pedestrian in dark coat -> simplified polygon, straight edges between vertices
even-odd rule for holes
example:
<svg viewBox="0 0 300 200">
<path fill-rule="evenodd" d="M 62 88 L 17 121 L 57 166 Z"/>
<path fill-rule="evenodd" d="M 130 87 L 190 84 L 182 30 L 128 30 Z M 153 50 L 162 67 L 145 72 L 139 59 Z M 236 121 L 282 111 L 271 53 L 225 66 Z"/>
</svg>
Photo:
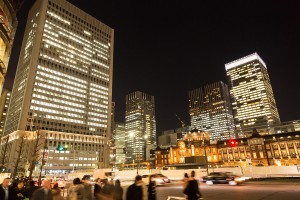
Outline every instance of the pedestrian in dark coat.
<svg viewBox="0 0 300 200">
<path fill-rule="evenodd" d="M 147 199 L 147 190 L 145 185 L 142 180 L 142 177 L 139 175 L 137 175 L 133 184 L 128 187 L 126 195 L 126 200 L 143 200 Z"/>
<path fill-rule="evenodd" d="M 51 188 L 51 184 L 49 180 L 45 180 L 43 183 L 42 188 L 40 188 L 34 191 L 32 196 L 32 200 L 53 200 L 52 195 Z"/>
<path fill-rule="evenodd" d="M 10 180 L 10 178 L 5 178 L 0 186 L 0 200 L 17 200 L 17 197 L 13 187 L 9 186 Z"/>
<path fill-rule="evenodd" d="M 153 174 L 149 176 L 149 180 L 148 191 L 148 200 L 156 200 L 156 183 L 154 179 L 156 175 Z"/>
<path fill-rule="evenodd" d="M 31 180 L 29 183 L 29 185 L 26 189 L 26 197 L 30 199 L 31 199 L 32 195 L 35 190 L 39 189 L 39 187 L 35 185 L 35 181 Z"/>
<path fill-rule="evenodd" d="M 17 197 L 18 200 L 24 200 L 26 196 L 26 191 L 24 187 L 24 182 L 22 181 L 18 181 L 17 185 L 18 186 L 14 188 L 16 193 Z"/>
<path fill-rule="evenodd" d="M 115 184 L 113 196 L 113 200 L 122 200 L 123 194 L 123 188 L 121 187 L 120 180 L 117 179 L 115 182 Z"/>
</svg>

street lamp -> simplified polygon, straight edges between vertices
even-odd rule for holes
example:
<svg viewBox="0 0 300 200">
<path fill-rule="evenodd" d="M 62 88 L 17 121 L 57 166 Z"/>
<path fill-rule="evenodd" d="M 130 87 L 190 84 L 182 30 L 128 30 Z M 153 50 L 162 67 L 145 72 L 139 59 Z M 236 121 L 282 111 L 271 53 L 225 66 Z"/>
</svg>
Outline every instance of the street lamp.
<svg viewBox="0 0 300 200">
<path fill-rule="evenodd" d="M 206 159 L 206 168 L 207 176 L 209 174 L 208 171 L 208 160 L 206 150 L 206 146 L 205 141 L 208 141 L 209 143 L 209 137 L 205 137 L 205 133 L 207 132 L 203 132 L 202 135 L 202 144 L 204 148 L 204 155 Z"/>
</svg>

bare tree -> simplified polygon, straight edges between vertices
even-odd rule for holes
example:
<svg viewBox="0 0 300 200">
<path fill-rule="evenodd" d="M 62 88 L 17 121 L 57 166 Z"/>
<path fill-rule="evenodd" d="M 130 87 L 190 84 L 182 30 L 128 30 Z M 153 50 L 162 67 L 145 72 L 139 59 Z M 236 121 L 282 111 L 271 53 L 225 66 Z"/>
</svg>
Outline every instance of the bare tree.
<svg viewBox="0 0 300 200">
<path fill-rule="evenodd" d="M 7 150 L 8 143 L 9 139 L 9 135 L 8 135 L 5 142 L 3 153 L 2 152 L 1 166 L 4 166 L 5 162 L 5 158 Z"/>
<path fill-rule="evenodd" d="M 29 172 L 29 177 L 30 181 L 32 179 L 32 175 L 35 167 L 36 162 L 38 161 L 39 153 L 38 153 L 40 149 L 40 147 L 39 149 L 40 145 L 39 142 L 41 138 L 41 134 L 39 129 L 36 133 L 36 138 L 33 149 L 32 153 L 32 157 L 31 157 L 32 159 L 30 163 Z"/>
<path fill-rule="evenodd" d="M 21 141 L 19 145 L 19 147 L 17 151 L 17 157 L 16 162 L 14 168 L 14 170 L 12 174 L 12 179 L 14 180 L 16 176 L 18 170 L 18 166 L 20 162 L 21 157 L 23 152 L 24 142 L 25 137 L 26 139 L 26 135 L 24 134 L 21 136 L 20 137 Z"/>
</svg>

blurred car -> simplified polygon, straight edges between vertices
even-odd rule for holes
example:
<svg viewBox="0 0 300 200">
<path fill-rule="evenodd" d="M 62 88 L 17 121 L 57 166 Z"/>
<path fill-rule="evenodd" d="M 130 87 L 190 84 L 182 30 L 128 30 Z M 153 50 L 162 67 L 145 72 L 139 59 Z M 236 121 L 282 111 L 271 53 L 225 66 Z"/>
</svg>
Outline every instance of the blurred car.
<svg viewBox="0 0 300 200">
<path fill-rule="evenodd" d="M 162 174 L 158 173 L 157 174 L 151 174 L 153 175 L 154 175 L 153 180 L 155 181 L 156 185 L 163 185 L 167 183 L 170 183 L 170 179 Z M 150 174 L 146 174 L 148 175 L 142 175 L 142 181 L 147 185 L 149 185 L 149 177 L 152 175 Z"/>
<path fill-rule="evenodd" d="M 216 184 L 222 184 L 237 185 L 245 181 L 245 179 L 244 178 L 233 174 L 234 173 L 228 172 L 212 172 L 207 176 L 203 176 L 201 181 L 209 185 Z"/>
</svg>

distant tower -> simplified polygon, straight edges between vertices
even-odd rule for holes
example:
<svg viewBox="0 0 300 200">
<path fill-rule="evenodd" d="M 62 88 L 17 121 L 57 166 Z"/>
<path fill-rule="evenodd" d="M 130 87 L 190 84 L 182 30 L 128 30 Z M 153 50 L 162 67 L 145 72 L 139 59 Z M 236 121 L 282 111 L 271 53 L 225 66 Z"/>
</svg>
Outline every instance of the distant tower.
<svg viewBox="0 0 300 200">
<path fill-rule="evenodd" d="M 121 164 L 125 163 L 126 159 L 125 158 L 126 155 L 125 154 L 126 151 L 125 146 L 125 135 L 126 137 L 125 131 L 125 127 L 124 123 L 115 122 L 114 135 L 113 137 L 115 142 L 115 164 Z"/>
<path fill-rule="evenodd" d="M 199 88 L 188 92 L 189 100 L 189 112 L 191 119 L 191 127 L 202 131 L 209 132 L 211 140 L 226 140 L 230 138 L 234 137 L 234 124 L 233 117 L 230 100 L 228 88 L 226 84 L 220 81 L 215 83 L 206 85 L 202 88 Z"/>
<path fill-rule="evenodd" d="M 5 125 L 3 137 L 11 136 L 9 147 L 11 149 L 9 157 L 8 170 L 14 165 L 14 154 L 18 145 L 12 143 L 22 136 L 26 138 L 37 138 L 37 133 L 43 133 L 42 137 L 49 150 L 49 157 L 44 168 L 51 174 L 53 169 L 62 171 L 59 173 L 68 173 L 76 168 L 77 169 L 108 167 L 109 153 L 107 144 L 111 134 L 112 71 L 113 59 L 114 30 L 105 24 L 65 0 L 36 0 L 29 12 L 11 97 L 11 101 Z M 68 149 L 61 154 L 63 162 L 57 159 L 55 153 L 60 150 Z M 21 156 L 32 160 L 31 152 Z M 26 142 L 33 141 L 25 139 Z M 23 165 L 24 169 L 29 169 Z"/>
<path fill-rule="evenodd" d="M 149 160 L 150 156 L 150 149 L 154 146 L 156 146 L 156 128 L 155 107 L 155 103 L 154 96 L 138 91 L 126 95 L 126 102 L 125 121 L 126 143 L 126 153 L 127 161 L 133 161 Z"/>
<path fill-rule="evenodd" d="M 280 123 L 280 120 L 277 108 L 265 62 L 261 59 L 257 53 L 252 54 L 229 63 L 225 64 L 232 102 L 233 111 L 236 128 L 240 138 L 243 137 L 245 132 L 251 132 L 255 128 L 268 130 L 272 124 Z"/>
<path fill-rule="evenodd" d="M 6 89 L 3 89 L 2 92 L 0 99 L 0 140 L 3 132 L 3 131 L 6 118 L 9 105 L 11 95 L 11 91 Z"/>
<path fill-rule="evenodd" d="M 4 82 L 5 76 L 7 72 L 8 65 L 11 52 L 18 23 L 17 18 L 17 12 L 20 8 L 23 2 L 23 0 L 0 0 L 0 95 L 1 93 Z"/>
</svg>

